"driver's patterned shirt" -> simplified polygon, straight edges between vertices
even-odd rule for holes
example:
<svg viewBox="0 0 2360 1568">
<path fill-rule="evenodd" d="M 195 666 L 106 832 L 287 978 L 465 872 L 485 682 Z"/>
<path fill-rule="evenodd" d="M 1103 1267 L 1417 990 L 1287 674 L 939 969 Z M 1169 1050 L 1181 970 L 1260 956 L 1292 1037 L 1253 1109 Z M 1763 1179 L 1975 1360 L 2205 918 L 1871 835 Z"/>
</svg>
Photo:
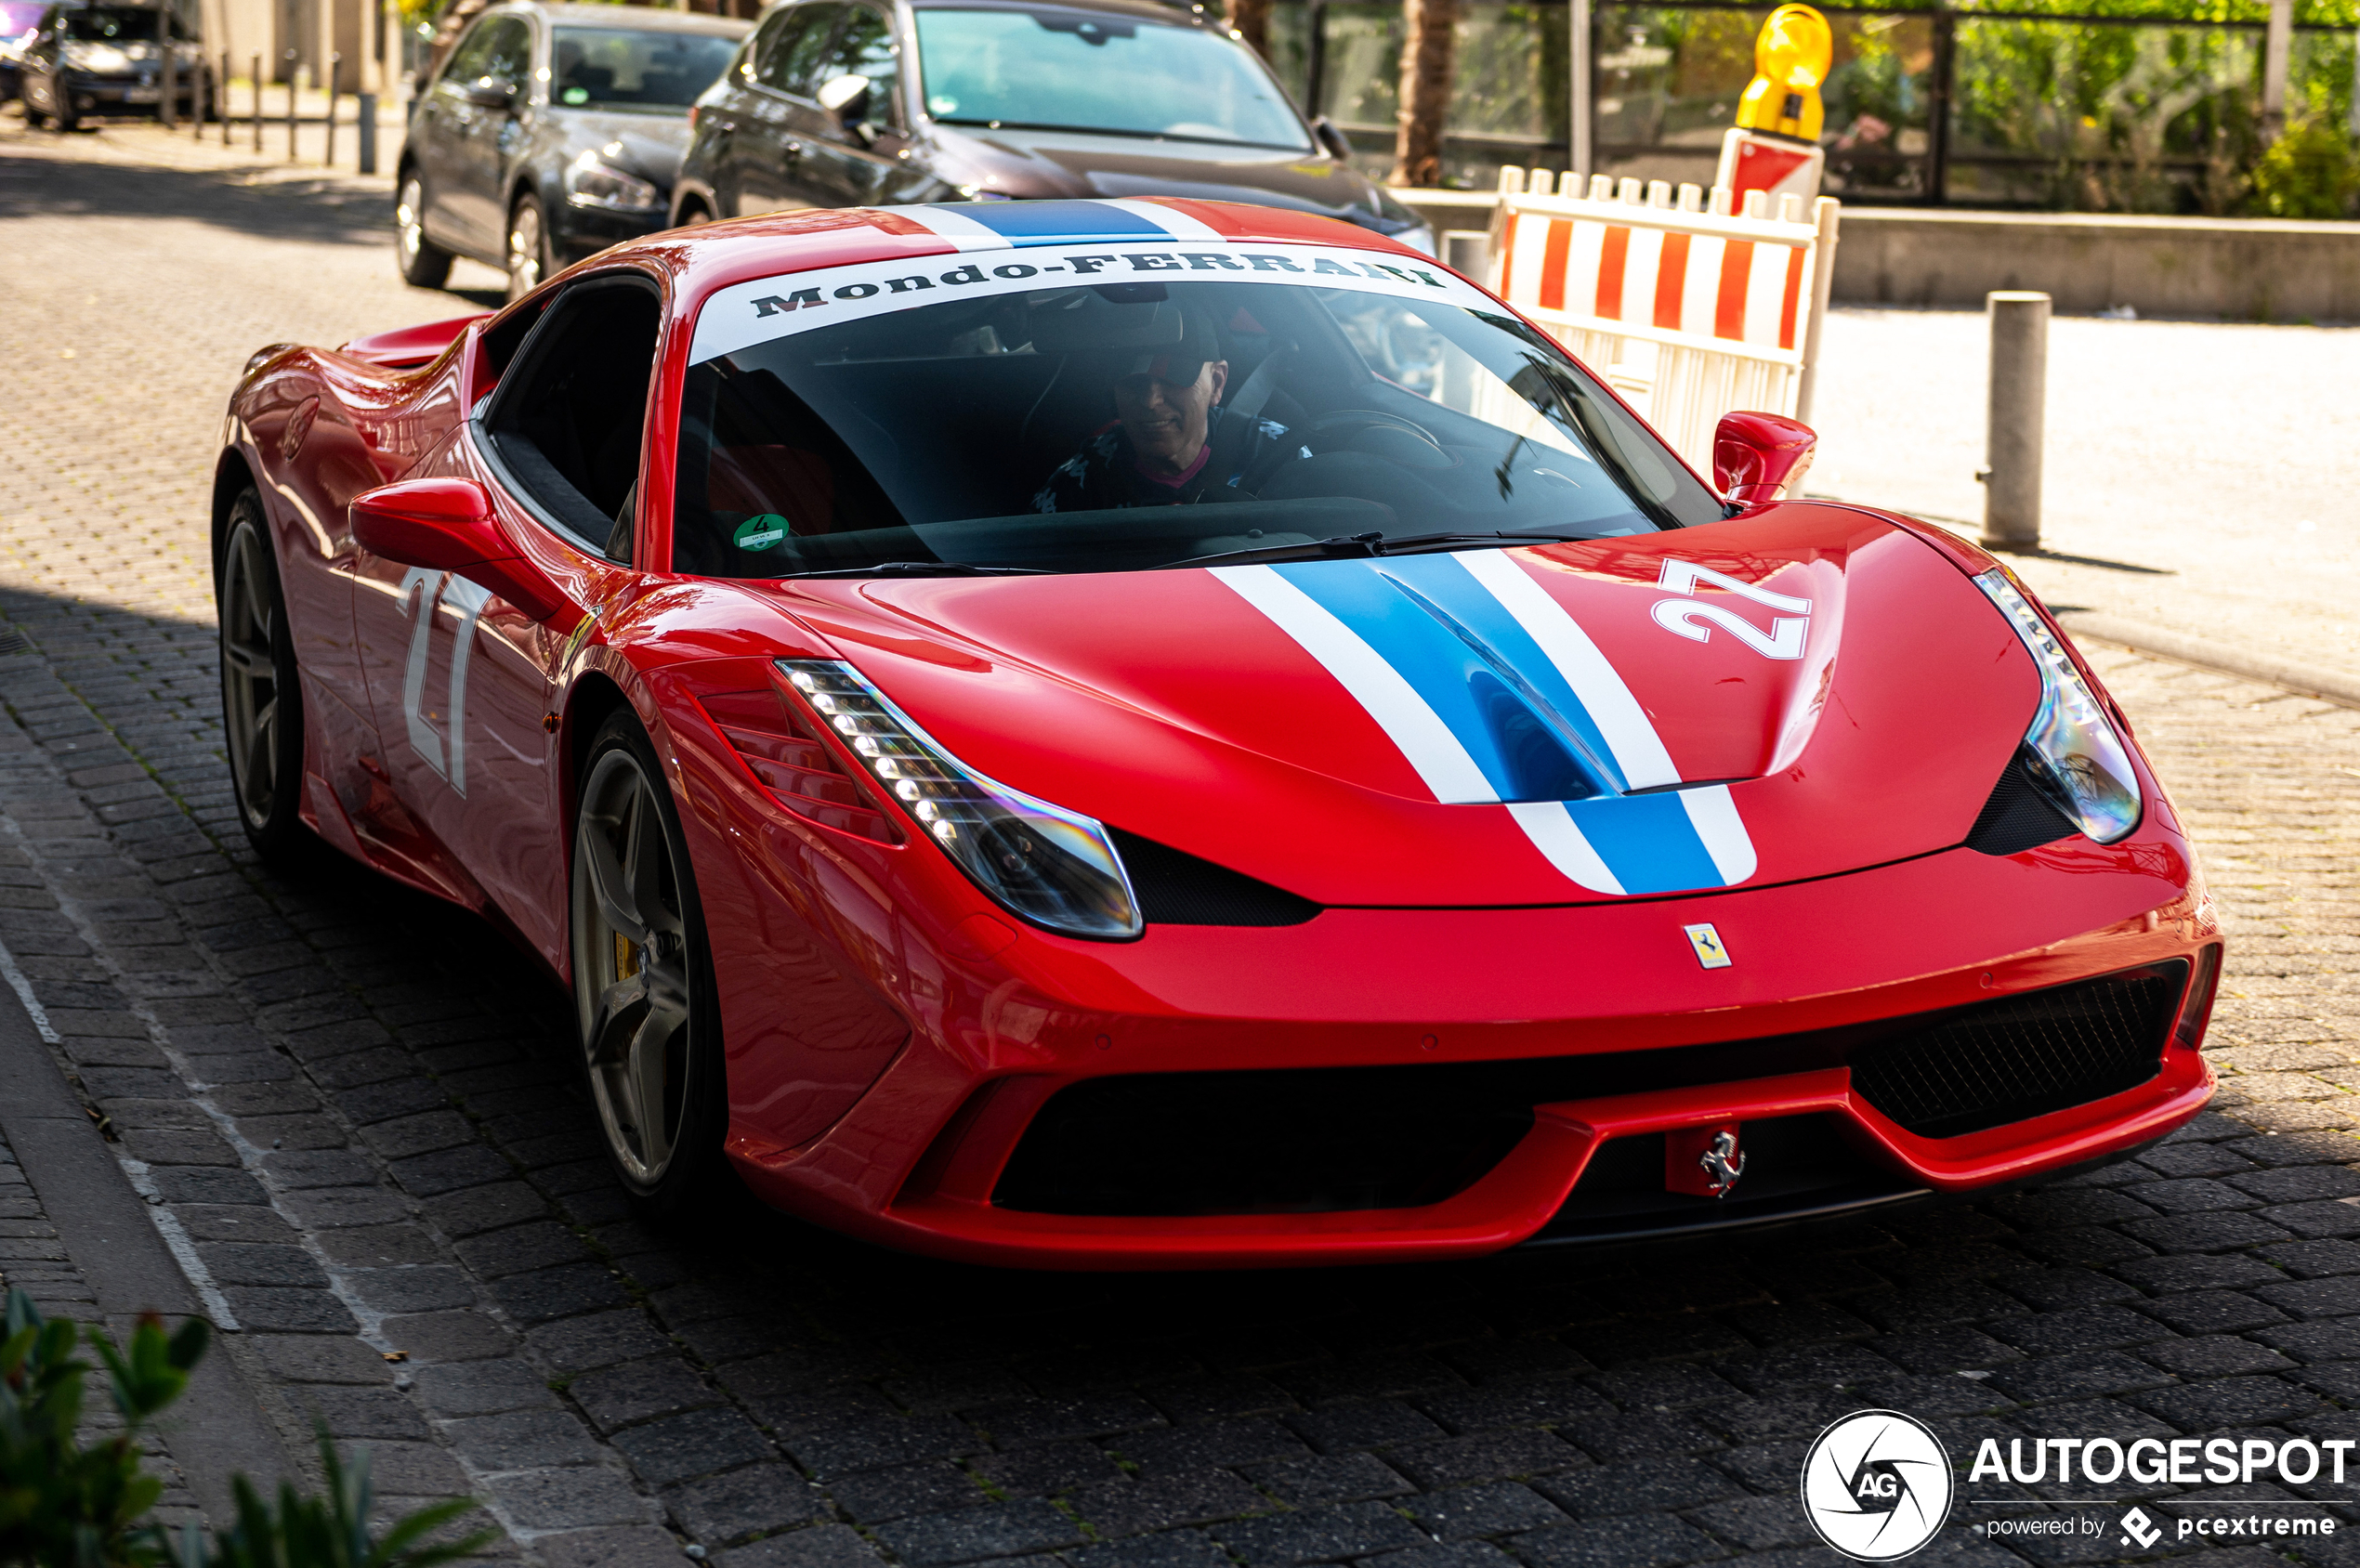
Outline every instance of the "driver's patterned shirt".
<svg viewBox="0 0 2360 1568">
<path fill-rule="evenodd" d="M 1053 471 L 1031 503 L 1035 513 L 1051 513 L 1254 499 L 1257 487 L 1283 463 L 1312 455 L 1284 424 L 1259 418 L 1243 426 L 1241 438 L 1235 421 L 1225 424 L 1217 408 L 1211 418 L 1213 432 L 1209 457 L 1192 475 L 1177 485 L 1161 484 L 1139 473 L 1126 431 L 1116 422 L 1093 434 L 1077 452 Z"/>
</svg>

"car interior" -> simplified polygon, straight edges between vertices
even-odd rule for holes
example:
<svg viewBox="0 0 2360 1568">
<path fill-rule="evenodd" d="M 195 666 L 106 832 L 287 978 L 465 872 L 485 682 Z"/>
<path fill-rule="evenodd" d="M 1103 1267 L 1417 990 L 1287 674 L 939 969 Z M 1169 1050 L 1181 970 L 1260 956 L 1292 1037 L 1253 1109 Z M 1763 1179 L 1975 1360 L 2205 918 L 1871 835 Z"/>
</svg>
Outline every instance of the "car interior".
<svg viewBox="0 0 2360 1568">
<path fill-rule="evenodd" d="M 1095 571 L 1167 565 L 1224 552 L 1365 533 L 1550 530 L 1593 538 L 1719 518 L 1719 504 L 1613 401 L 1512 322 L 1372 294 L 1241 282 L 1108 284 L 942 303 L 794 333 L 693 367 L 686 385 L 675 504 L 674 569 L 715 577 L 774 577 L 893 561 Z M 1215 514 L 1198 504 L 1040 515 L 1033 499 L 1053 471 L 1112 422 L 1115 365 L 1166 299 L 1209 318 L 1229 371 L 1228 399 L 1286 427 L 1294 454 L 1248 490 L 1221 491 Z M 752 550 L 737 542 L 749 519 L 768 516 L 779 526 L 755 529 Z"/>
<path fill-rule="evenodd" d="M 661 306 L 652 285 L 638 279 L 590 281 L 568 290 L 534 326 L 484 414 L 485 445 L 510 474 L 516 490 L 536 504 L 548 522 L 610 559 L 629 562 L 646 403 L 657 352 Z"/>
</svg>

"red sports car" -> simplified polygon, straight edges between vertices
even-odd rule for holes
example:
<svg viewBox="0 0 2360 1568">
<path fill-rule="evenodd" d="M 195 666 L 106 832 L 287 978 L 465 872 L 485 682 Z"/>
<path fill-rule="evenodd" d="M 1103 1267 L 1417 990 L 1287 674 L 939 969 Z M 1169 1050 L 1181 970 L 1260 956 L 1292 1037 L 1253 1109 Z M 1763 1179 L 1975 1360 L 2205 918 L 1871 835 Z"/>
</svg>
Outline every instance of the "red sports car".
<svg viewBox="0 0 2360 1568">
<path fill-rule="evenodd" d="M 2199 1054 L 2222 942 L 2184 832 L 2117 707 L 2038 603 L 1990 556 L 1908 517 L 1786 499 L 1811 441 L 1790 420 L 1730 415 L 1709 487 L 1591 373 L 1511 308 L 1417 253 L 1326 219 L 1190 201 L 1077 201 L 802 213 L 682 230 L 608 250 L 497 314 L 255 357 L 231 403 L 214 495 L 225 701 L 237 796 L 256 847 L 282 856 L 311 838 L 505 924 L 574 989 L 590 1093 L 622 1180 L 662 1213 L 728 1169 L 770 1203 L 874 1241 L 953 1258 L 1044 1267 L 1161 1267 L 1433 1258 L 1795 1221 L 2048 1176 L 2156 1141 L 2199 1111 L 2212 1081 Z"/>
</svg>

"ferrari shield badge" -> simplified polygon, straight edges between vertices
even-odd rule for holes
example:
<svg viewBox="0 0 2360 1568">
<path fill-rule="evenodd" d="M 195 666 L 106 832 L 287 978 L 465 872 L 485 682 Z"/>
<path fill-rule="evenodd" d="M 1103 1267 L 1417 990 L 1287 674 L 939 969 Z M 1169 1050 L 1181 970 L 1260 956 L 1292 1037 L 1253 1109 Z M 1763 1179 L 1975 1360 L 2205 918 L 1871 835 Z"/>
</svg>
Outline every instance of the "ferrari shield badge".
<svg viewBox="0 0 2360 1568">
<path fill-rule="evenodd" d="M 1684 931 L 1701 967 L 1708 970 L 1729 967 L 1733 961 L 1712 923 L 1703 922 L 1684 926 Z"/>
</svg>

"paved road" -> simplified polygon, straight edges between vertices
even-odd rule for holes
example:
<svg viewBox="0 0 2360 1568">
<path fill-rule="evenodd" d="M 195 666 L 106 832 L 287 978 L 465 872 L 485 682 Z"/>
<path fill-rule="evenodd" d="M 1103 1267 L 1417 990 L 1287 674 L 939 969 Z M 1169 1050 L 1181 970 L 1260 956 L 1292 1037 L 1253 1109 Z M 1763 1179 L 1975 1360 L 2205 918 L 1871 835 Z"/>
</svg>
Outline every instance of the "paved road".
<svg viewBox="0 0 2360 1568">
<path fill-rule="evenodd" d="M 2360 359 L 2360 329 L 2079 320 L 2055 320 L 2050 347 L 2043 544 L 2053 555 L 2012 561 L 2052 604 L 2070 604 L 2287 659 L 2360 673 L 2360 620 L 2352 610 L 2360 584 L 2360 399 L 2353 395 L 2353 368 Z M 1965 523 L 1968 535 L 1980 531 L 1988 329 L 1981 312 L 1842 309 L 1830 315 L 1814 421 L 1823 436 L 1822 461 L 1808 482 L 1812 490 Z"/>
<path fill-rule="evenodd" d="M 673 1563 L 691 1540 L 742 1568 L 997 1561 L 1148 1568 L 1355 1561 L 1394 1568 L 1624 1568 L 1732 1559 L 1823 1564 L 1794 1497 L 1801 1451 L 1829 1418 L 1876 1404 L 1926 1417 L 1962 1458 L 1983 1436 L 2360 1435 L 2360 1220 L 2352 959 L 2353 850 L 2360 837 L 2360 715 L 2120 654 L 2103 661 L 2194 824 L 2235 943 L 2211 1053 L 2225 1077 L 2220 1108 L 2138 1165 L 1984 1205 L 1749 1245 L 1414 1269 L 1146 1278 L 1030 1276 L 937 1264 L 862 1248 L 741 1204 L 666 1235 L 635 1226 L 603 1167 L 574 1071 L 566 999 L 476 921 L 350 869 L 286 882 L 254 866 L 234 827 L 218 742 L 203 539 L 203 476 L 224 389 L 256 344 L 430 316 L 458 304 L 394 284 L 375 214 L 190 174 L 152 174 L 0 138 L 0 240 L 20 282 L 0 298 L 0 360 L 12 385 L 15 484 L 0 499 L 0 619 L 30 647 L 0 663 L 0 697 L 23 758 L 0 770 L 0 937 L 44 1002 L 84 1093 L 121 1133 L 236 1315 L 278 1418 L 371 1446 L 385 1494 L 485 1496 L 516 1553 L 556 1567 Z M 2115 1534 L 2082 1542 L 1981 1536 L 1982 1521 L 2041 1509 L 1961 1509 L 1924 1563 L 2104 1561 Z M 2196 1485 L 2130 1492 L 2169 1525 L 2260 1493 Z M 0 1228 L 0 1275 L 42 1265 L 42 1237 Z M 2258 1568 L 2266 1554 L 2234 1540 L 2222 1568 Z M 2312 1546 L 2321 1565 L 2355 1556 L 2339 1540 Z"/>
</svg>

